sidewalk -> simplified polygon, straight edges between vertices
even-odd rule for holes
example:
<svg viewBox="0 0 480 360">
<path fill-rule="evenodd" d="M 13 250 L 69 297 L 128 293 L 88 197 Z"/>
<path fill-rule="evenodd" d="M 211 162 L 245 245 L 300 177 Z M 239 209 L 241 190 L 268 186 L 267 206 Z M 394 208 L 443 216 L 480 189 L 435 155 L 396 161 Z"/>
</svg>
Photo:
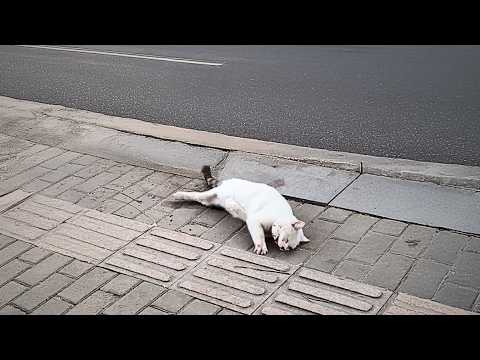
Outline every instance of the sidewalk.
<svg viewBox="0 0 480 360">
<path fill-rule="evenodd" d="M 115 118 L 48 105 L 0 97 L 0 314 L 347 314 L 460 314 L 480 311 L 480 205 L 475 168 L 462 167 L 461 175 L 453 178 L 467 188 L 443 186 L 446 178 L 423 178 L 434 182 L 423 182 L 356 172 L 354 167 L 329 165 L 330 167 L 267 155 L 188 145 L 101 127 L 86 120 L 94 118 L 114 123 Z M 281 180 L 286 184 L 278 189 L 288 197 L 296 215 L 307 223 L 305 233 L 312 241 L 290 252 L 281 252 L 270 242 L 267 256 L 254 256 L 248 231 L 243 223 L 220 210 L 208 209 L 196 204 L 172 202 L 169 195 L 180 189 L 204 190 L 199 171 L 204 164 L 212 165 L 221 178 L 236 176 L 265 181 Z M 415 202 L 427 202 L 426 208 Z"/>
</svg>

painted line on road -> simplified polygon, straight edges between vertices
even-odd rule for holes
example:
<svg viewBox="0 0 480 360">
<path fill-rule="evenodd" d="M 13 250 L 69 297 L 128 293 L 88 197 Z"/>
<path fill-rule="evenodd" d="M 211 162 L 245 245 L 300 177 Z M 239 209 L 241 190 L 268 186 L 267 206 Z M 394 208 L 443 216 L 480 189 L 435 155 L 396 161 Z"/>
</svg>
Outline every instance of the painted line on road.
<svg viewBox="0 0 480 360">
<path fill-rule="evenodd" d="M 58 47 L 38 45 L 17 45 L 20 46 L 30 48 L 34 48 L 51 50 L 73 52 L 86 53 L 91 54 L 106 55 L 123 57 L 143 59 L 160 61 L 164 61 L 182 63 L 194 64 L 198 65 L 219 66 L 223 66 L 223 63 L 208 62 L 186 59 L 168 58 L 152 56 L 120 53 L 112 52 L 108 52 L 93 50 L 79 49 Z"/>
</svg>

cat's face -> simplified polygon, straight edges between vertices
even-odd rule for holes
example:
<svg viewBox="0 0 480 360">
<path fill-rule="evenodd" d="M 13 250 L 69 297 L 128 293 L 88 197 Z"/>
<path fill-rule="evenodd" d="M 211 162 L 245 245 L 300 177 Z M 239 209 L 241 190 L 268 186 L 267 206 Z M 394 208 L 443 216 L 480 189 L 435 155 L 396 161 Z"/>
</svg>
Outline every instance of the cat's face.
<svg viewBox="0 0 480 360">
<path fill-rule="evenodd" d="M 300 243 L 310 241 L 304 236 L 302 228 L 305 226 L 305 223 L 299 220 L 294 220 L 296 221 L 292 221 L 281 223 L 274 223 L 272 226 L 272 234 L 273 238 L 281 250 L 288 250 L 295 249 Z"/>
</svg>

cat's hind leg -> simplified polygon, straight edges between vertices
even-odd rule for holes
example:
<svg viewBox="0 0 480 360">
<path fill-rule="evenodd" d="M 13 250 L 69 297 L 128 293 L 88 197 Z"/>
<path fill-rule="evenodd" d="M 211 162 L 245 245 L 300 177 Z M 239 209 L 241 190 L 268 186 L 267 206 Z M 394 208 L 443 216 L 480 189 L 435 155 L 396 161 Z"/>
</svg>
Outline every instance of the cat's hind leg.
<svg viewBox="0 0 480 360">
<path fill-rule="evenodd" d="M 205 206 L 217 205 L 216 204 L 217 195 L 215 189 L 214 189 L 203 192 L 177 192 L 172 195 L 173 199 L 178 200 L 193 201 L 198 202 Z"/>
<path fill-rule="evenodd" d="M 246 211 L 235 201 L 231 199 L 226 199 L 224 205 L 224 209 L 231 215 L 236 218 L 246 221 Z"/>
</svg>

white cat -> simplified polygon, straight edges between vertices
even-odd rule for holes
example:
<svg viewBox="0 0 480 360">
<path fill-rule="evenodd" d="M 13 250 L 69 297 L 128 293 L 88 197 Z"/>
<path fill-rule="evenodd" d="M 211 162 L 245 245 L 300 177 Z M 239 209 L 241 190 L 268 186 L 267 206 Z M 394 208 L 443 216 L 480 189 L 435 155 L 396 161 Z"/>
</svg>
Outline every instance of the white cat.
<svg viewBox="0 0 480 360">
<path fill-rule="evenodd" d="M 304 236 L 302 228 L 306 224 L 295 217 L 289 204 L 283 196 L 274 188 L 268 185 L 239 179 L 231 179 L 223 181 L 219 184 L 212 176 L 209 166 L 203 166 L 202 172 L 208 185 L 213 188 L 204 192 L 176 192 L 172 197 L 177 200 L 195 201 L 207 206 L 219 206 L 223 208 L 234 217 L 245 221 L 253 241 L 255 254 L 266 254 L 268 250 L 265 241 L 265 231 L 271 231 L 273 238 L 281 250 L 295 249 L 300 243 L 310 241 Z"/>
</svg>

